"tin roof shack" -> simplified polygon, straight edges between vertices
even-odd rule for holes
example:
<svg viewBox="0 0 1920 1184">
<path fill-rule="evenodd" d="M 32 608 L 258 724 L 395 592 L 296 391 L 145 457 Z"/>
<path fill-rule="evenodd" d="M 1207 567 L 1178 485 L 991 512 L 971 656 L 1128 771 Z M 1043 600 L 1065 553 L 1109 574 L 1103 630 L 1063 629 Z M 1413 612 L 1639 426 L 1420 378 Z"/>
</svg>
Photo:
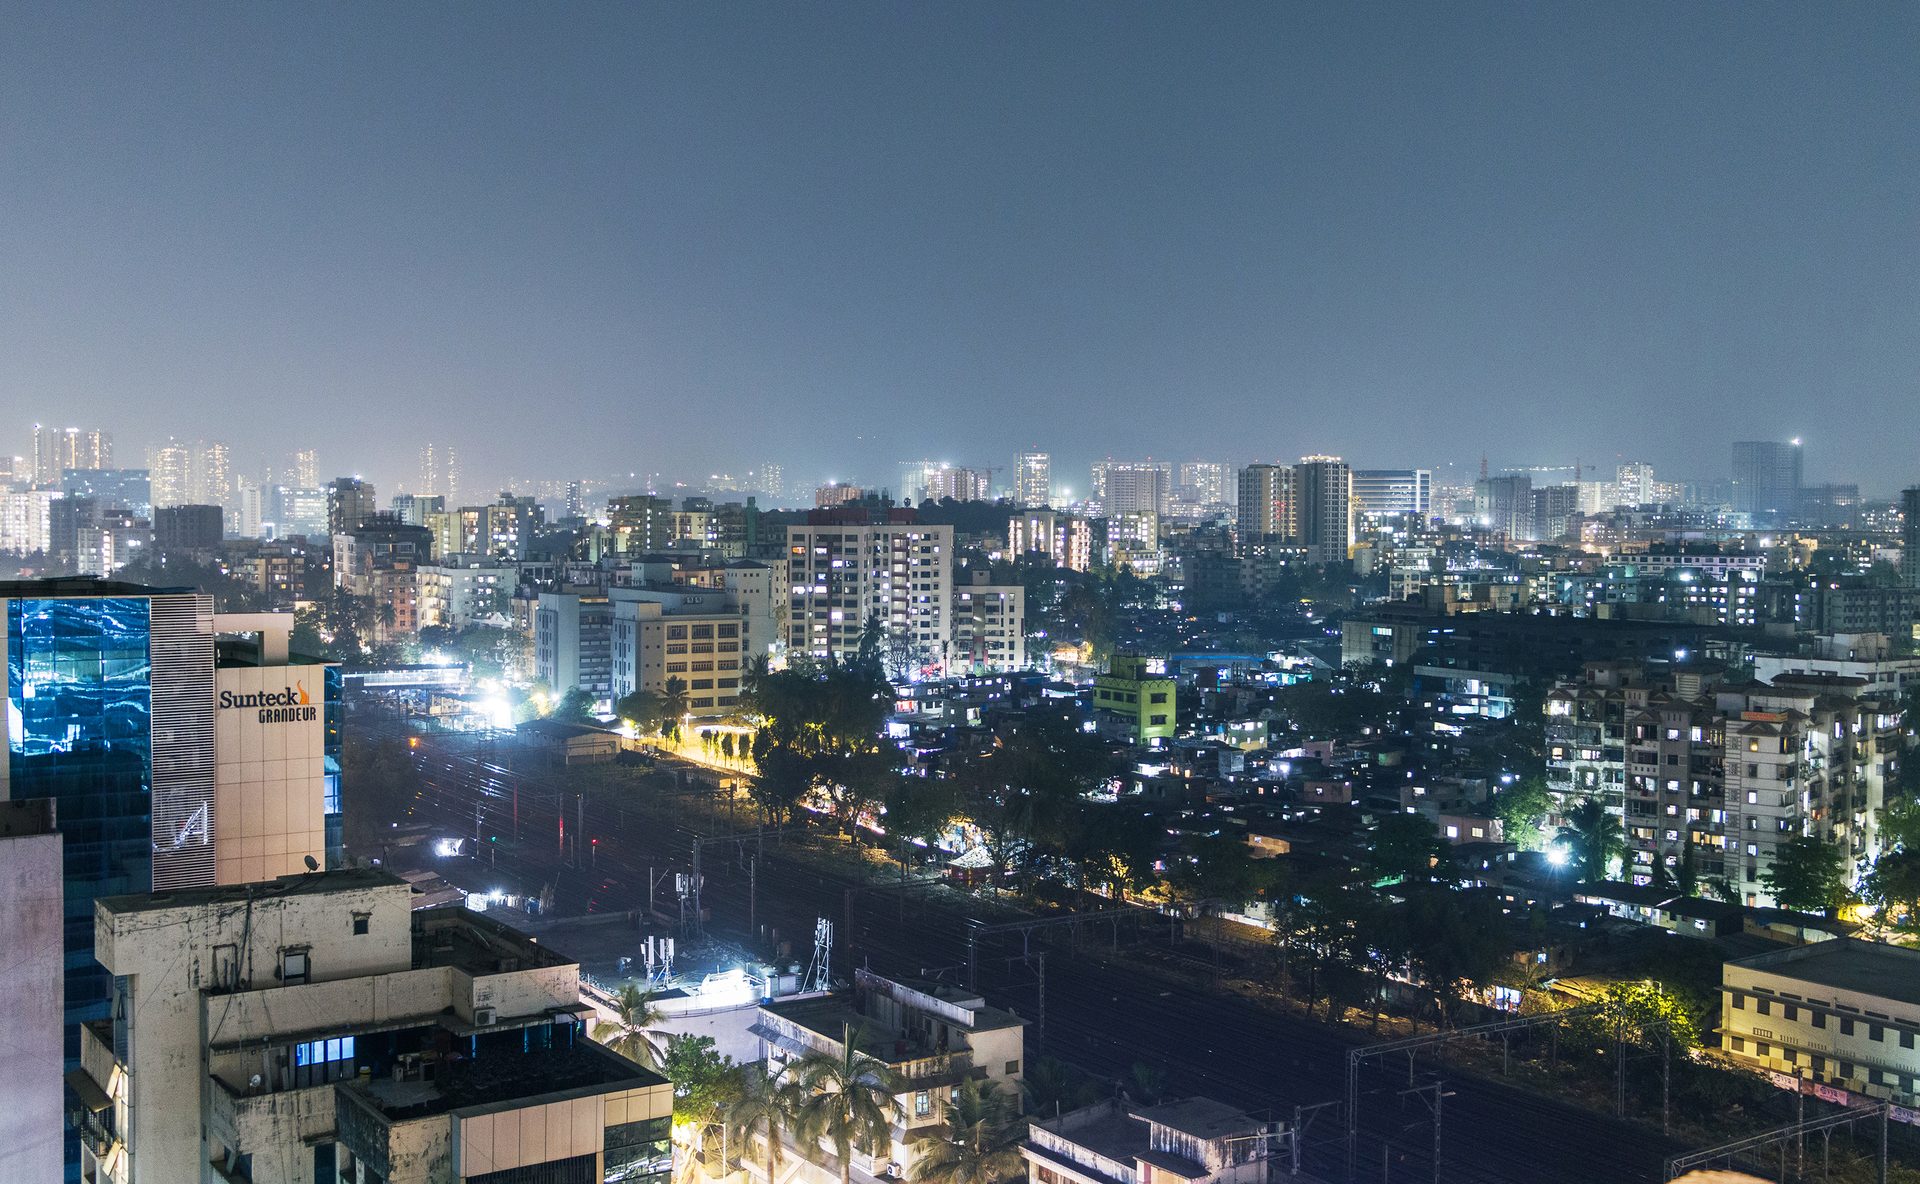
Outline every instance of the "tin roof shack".
<svg viewBox="0 0 1920 1184">
<path fill-rule="evenodd" d="M 1275 1136 L 1270 1124 L 1225 1104 L 1205 1098 L 1193 1098 L 1145 1108 L 1118 1101 L 1103 1102 L 1050 1119 L 1032 1121 L 1022 1151 L 1034 1184 L 1265 1184 Z"/>
<path fill-rule="evenodd" d="M 629 1123 L 655 1120 L 662 1141 L 672 1102 L 666 1081 L 592 1045 L 582 1026 L 592 1007 L 580 1000 L 578 965 L 464 906 L 413 911 L 411 885 L 382 869 L 355 869 L 221 888 L 103 898 L 95 903 L 97 955 L 122 986 L 116 1021 L 83 1032 L 83 1069 L 114 1104 L 113 1121 L 91 1151 L 96 1178 L 292 1184 L 332 1171 L 345 1180 L 371 1179 L 363 1167 L 393 1184 L 447 1184 L 485 1172 L 574 1160 L 655 1155 Z"/>
</svg>

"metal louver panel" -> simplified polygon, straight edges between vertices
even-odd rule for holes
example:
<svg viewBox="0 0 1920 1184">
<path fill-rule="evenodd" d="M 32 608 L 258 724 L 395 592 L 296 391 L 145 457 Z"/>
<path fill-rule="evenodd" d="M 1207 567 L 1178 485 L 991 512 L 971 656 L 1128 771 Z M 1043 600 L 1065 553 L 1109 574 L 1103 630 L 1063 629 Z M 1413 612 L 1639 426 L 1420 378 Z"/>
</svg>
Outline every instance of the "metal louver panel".
<svg viewBox="0 0 1920 1184">
<path fill-rule="evenodd" d="M 156 892 L 215 885 L 214 807 L 216 763 L 214 731 L 214 640 L 211 598 L 204 594 L 156 594 L 151 601 L 151 628 L 153 887 Z"/>
</svg>

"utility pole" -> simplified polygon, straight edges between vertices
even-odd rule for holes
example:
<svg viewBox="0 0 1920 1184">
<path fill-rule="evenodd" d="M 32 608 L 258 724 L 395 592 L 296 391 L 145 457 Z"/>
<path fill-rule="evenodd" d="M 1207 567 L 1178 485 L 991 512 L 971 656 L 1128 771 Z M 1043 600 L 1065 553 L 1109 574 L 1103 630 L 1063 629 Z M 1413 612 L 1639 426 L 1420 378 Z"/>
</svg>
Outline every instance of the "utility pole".
<svg viewBox="0 0 1920 1184">
<path fill-rule="evenodd" d="M 1036 1038 L 1036 1045 L 1043 1051 L 1045 1047 L 1046 1027 L 1046 953 L 1044 949 L 1037 954 L 1038 978 L 1038 1008 Z"/>
<path fill-rule="evenodd" d="M 749 926 L 748 930 L 750 942 L 757 940 L 757 871 L 759 856 L 757 851 L 749 860 Z"/>
</svg>

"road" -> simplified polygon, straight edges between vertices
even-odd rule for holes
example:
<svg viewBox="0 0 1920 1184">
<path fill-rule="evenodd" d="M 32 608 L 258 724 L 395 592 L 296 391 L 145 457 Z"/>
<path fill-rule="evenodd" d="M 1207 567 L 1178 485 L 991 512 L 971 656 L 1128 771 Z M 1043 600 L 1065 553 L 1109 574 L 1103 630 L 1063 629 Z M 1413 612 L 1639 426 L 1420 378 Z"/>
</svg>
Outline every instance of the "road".
<svg viewBox="0 0 1920 1184">
<path fill-rule="evenodd" d="M 1103 1076 L 1125 1079 L 1136 1062 L 1160 1068 L 1173 1094 L 1205 1094 L 1279 1119 L 1343 1096 L 1349 1032 L 1290 1015 L 1162 968 L 1090 936 L 1076 948 L 1057 935 L 1046 949 L 1045 1052 Z M 554 882 L 559 913 L 645 907 L 648 870 L 689 869 L 691 834 L 648 815 L 626 813 L 566 791 L 566 773 L 508 758 L 504 748 L 425 736 L 417 752 L 426 786 L 410 820 L 444 826 L 450 835 L 481 833 L 510 835 L 516 812 L 521 844 L 499 844 L 496 866 L 530 884 Z M 1683 1148 L 1643 1128 L 1494 1081 L 1458 1075 L 1446 1080 L 1440 1179 L 1447 1184 L 1638 1184 L 1659 1180 L 1662 1159 Z M 793 938 L 796 958 L 804 961 L 816 917 L 830 917 L 839 927 L 836 971 L 863 963 L 882 973 L 966 977 L 969 916 L 918 891 L 889 891 L 821 870 L 769 843 L 758 871 L 753 911 L 759 926 Z M 1403 1066 L 1398 1076 L 1378 1070 L 1364 1076 L 1355 1184 L 1433 1181 L 1433 1126 L 1424 1101 L 1400 1094 L 1408 1085 Z M 1038 966 L 1014 940 L 982 944 L 977 984 L 989 1002 L 1038 1019 Z M 704 897 L 717 932 L 747 941 L 748 877 L 726 850 L 708 848 Z M 1345 1179 L 1346 1154 L 1335 1112 L 1318 1118 L 1308 1137 L 1308 1169 L 1327 1180 Z M 351 726 L 398 735 L 395 725 L 360 708 Z M 583 826 L 581 866 L 573 866 L 559 836 Z"/>
</svg>

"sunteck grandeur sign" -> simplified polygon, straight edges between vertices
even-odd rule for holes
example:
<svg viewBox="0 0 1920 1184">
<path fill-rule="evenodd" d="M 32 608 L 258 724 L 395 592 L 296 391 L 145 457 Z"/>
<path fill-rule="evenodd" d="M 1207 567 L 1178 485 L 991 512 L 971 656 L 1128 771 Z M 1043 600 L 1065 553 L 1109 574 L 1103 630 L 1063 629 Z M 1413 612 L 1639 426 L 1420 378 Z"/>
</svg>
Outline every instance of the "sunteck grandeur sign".
<svg viewBox="0 0 1920 1184">
<path fill-rule="evenodd" d="M 241 693 L 221 691 L 218 696 L 218 705 L 221 710 L 238 709 L 256 709 L 259 723 L 284 723 L 312 721 L 317 718 L 317 708 L 313 706 L 302 683 L 296 682 L 295 686 L 276 691 Z"/>
</svg>

